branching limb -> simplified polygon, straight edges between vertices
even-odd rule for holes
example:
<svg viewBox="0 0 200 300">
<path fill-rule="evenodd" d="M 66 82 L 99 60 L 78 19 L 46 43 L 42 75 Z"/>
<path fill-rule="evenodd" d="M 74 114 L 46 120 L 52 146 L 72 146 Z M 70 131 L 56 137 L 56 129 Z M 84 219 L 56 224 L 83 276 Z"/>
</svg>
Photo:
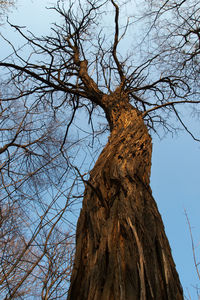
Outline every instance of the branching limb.
<svg viewBox="0 0 200 300">
<path fill-rule="evenodd" d="M 113 57 L 115 62 L 120 76 L 121 82 L 122 86 L 123 85 L 126 78 L 125 77 L 123 71 L 122 66 L 118 59 L 117 54 L 117 47 L 119 43 L 119 6 L 113 1 L 115 0 L 111 0 L 112 3 L 115 8 L 115 34 L 114 39 L 113 52 L 112 50 Z"/>
<path fill-rule="evenodd" d="M 190 221 L 187 213 L 185 209 L 184 208 L 186 218 L 187 220 L 188 225 L 189 229 L 190 235 L 192 246 L 193 257 L 196 271 L 197 275 L 200 281 L 199 263 L 200 264 L 198 261 L 197 263 L 196 253 L 194 244 L 194 240 L 191 227 Z"/>
<path fill-rule="evenodd" d="M 155 106 L 152 108 L 148 110 L 147 110 L 142 114 L 143 118 L 151 112 L 165 107 L 170 106 L 176 105 L 179 104 L 200 104 L 200 101 L 185 100 L 181 100 L 179 101 L 174 101 L 168 102 Z"/>
</svg>

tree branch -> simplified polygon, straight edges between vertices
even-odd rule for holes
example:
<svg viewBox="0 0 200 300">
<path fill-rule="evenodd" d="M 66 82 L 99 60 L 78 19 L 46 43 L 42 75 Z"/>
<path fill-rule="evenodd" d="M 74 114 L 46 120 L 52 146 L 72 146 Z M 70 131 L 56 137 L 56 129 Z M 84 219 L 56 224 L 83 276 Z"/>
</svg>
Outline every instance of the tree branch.
<svg viewBox="0 0 200 300">
<path fill-rule="evenodd" d="M 120 76 L 121 82 L 122 86 L 123 85 L 126 78 L 125 77 L 123 71 L 122 66 L 118 59 L 117 54 L 117 47 L 119 43 L 119 6 L 113 1 L 115 0 L 111 0 L 112 3 L 115 8 L 115 30 L 114 43 L 112 52 L 113 56 L 115 62 Z"/>
</svg>

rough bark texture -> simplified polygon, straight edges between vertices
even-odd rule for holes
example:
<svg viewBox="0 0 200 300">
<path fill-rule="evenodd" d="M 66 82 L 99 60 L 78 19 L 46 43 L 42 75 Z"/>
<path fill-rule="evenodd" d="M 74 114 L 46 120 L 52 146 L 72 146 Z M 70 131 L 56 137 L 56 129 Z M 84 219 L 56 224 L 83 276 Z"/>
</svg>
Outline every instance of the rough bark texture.
<svg viewBox="0 0 200 300">
<path fill-rule="evenodd" d="M 152 299 L 163 300 L 167 299 L 174 300 L 183 299 L 182 290 L 162 221 L 149 186 L 149 180 L 151 164 L 151 139 L 142 118 L 132 106 L 127 104 L 123 106 L 119 105 L 120 109 L 110 107 L 107 111 L 107 116 L 112 127 L 112 131 L 108 142 L 90 174 L 90 179 L 86 187 L 82 210 L 78 221 L 76 241 L 76 252 L 74 265 L 68 297 L 68 300 L 139 300 Z"/>
</svg>

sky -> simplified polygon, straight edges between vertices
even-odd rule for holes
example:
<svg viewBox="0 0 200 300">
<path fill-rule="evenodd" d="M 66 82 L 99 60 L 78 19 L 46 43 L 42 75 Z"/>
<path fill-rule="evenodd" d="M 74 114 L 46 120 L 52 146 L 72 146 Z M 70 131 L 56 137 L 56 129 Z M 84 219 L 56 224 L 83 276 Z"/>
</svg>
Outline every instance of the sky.
<svg viewBox="0 0 200 300">
<path fill-rule="evenodd" d="M 199 172 L 200 168 L 200 162 L 199 158 L 200 150 L 200 145 L 192 140 L 192 138 L 186 134 L 183 133 L 174 138 L 168 137 L 160 141 L 157 139 L 153 139 L 152 175 L 151 176 L 151 186 L 154 198 L 156 201 L 164 223 L 167 236 L 169 240 L 173 255 L 177 268 L 186 296 L 188 296 L 187 290 L 189 291 L 192 299 L 198 299 L 194 286 L 200 285 L 194 266 L 193 256 L 190 235 L 185 212 L 187 213 L 192 229 L 197 255 L 197 261 L 200 257 L 199 253 L 200 233 L 200 220 L 199 216 L 200 206 Z"/>
<path fill-rule="evenodd" d="M 173 255 L 185 294 L 188 298 L 194 300 L 198 299 L 195 287 L 200 286 L 200 282 L 195 271 L 193 257 L 191 240 L 185 212 L 187 213 L 191 226 L 194 239 L 194 244 L 197 256 L 197 262 L 200 261 L 200 166 L 200 143 L 196 142 L 186 133 L 182 131 L 178 135 L 172 136 L 169 135 L 161 140 L 157 137 L 153 136 L 153 152 L 152 161 L 151 184 L 153 195 L 156 201 L 163 220 L 167 236 L 170 243 Z M 32 31 L 37 34 L 44 34 L 49 33 L 49 24 L 55 21 L 56 15 L 50 11 L 45 10 L 45 6 L 57 2 L 52 0 L 17 0 L 17 9 L 9 13 L 9 18 L 14 24 L 25 25 Z M 200 138 L 200 129 L 191 116 L 188 116 L 187 125 L 197 133 Z M 0 31 L 6 33 L 7 38 L 16 39 L 15 33 L 8 30 L 7 26 L 2 26 Z M 8 53 L 6 47 L 1 49 L 0 58 L 5 57 Z"/>
</svg>

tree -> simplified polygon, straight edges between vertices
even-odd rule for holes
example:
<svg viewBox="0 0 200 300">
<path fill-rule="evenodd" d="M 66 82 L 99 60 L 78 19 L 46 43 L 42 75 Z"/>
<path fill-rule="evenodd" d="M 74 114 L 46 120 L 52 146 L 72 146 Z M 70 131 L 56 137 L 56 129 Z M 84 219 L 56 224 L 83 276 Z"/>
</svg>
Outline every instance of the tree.
<svg viewBox="0 0 200 300">
<path fill-rule="evenodd" d="M 3 1 L 4 0 L 0 1 L 0 19 L 4 18 L 3 17 L 3 16 L 8 9 L 9 11 L 9 8 L 14 6 L 15 4 L 15 0 L 7 0 Z"/>
<path fill-rule="evenodd" d="M 67 210 L 71 208 L 73 204 L 70 194 L 74 184 L 70 181 L 71 187 L 67 187 L 68 183 L 64 184 L 62 180 L 68 172 L 66 168 L 62 171 L 62 163 L 59 156 L 53 151 L 54 147 L 59 147 L 59 140 L 54 131 L 58 131 L 59 123 L 53 123 L 49 114 L 47 120 L 41 106 L 42 119 L 38 111 L 40 106 L 35 107 L 33 103 L 21 98 L 14 102 L 7 99 L 1 103 L 1 140 L 2 144 L 1 153 L 1 197 L 0 206 L 1 210 L 0 221 L 1 270 L 0 285 L 1 296 L 5 299 L 12 299 L 16 297 L 27 299 L 41 295 L 42 299 L 60 299 L 68 291 L 63 292 L 63 285 L 67 285 L 70 272 L 73 253 L 71 249 L 73 241 L 70 231 L 63 230 L 65 221 L 64 217 Z M 4 95 L 8 92 L 1 83 Z M 46 124 L 51 124 L 43 130 Z M 45 174 L 40 172 L 45 169 Z"/>
<path fill-rule="evenodd" d="M 0 62 L 3 71 L 1 109 L 6 116 L 3 120 L 4 131 L 2 137 L 3 146 L 0 150 L 4 161 L 1 171 L 4 184 L 3 192 L 7 194 L 6 199 L 11 199 L 13 189 L 21 196 L 38 200 L 43 210 L 42 217 L 50 233 L 54 227 L 52 220 L 60 221 L 64 211 L 69 208 L 68 204 L 61 210 L 56 203 L 66 188 L 68 202 L 82 197 L 82 190 L 79 186 L 80 182 L 85 185 L 83 203 L 76 230 L 76 251 L 68 296 L 68 300 L 79 299 L 183 299 L 182 289 L 161 218 L 151 192 L 149 181 L 151 162 L 151 139 L 148 130 L 159 132 L 158 124 L 165 132 L 176 130 L 171 121 L 174 115 L 184 128 L 192 135 L 182 119 L 177 106 L 189 104 L 198 109 L 199 100 L 197 91 L 199 75 L 197 61 L 199 54 L 197 44 L 199 31 L 190 28 L 199 24 L 193 10 L 197 13 L 199 9 L 198 1 L 167 1 L 162 5 L 153 2 L 144 4 L 142 13 L 133 6 L 128 7 L 135 11 L 135 15 L 124 18 L 123 13 L 124 5 L 119 5 L 115 0 L 82 1 L 68 2 L 67 8 L 59 2 L 55 10 L 66 20 L 63 26 L 55 24 L 52 36 L 37 38 L 33 35 L 28 36 L 19 26 L 12 25 L 26 41 L 31 50 L 28 58 L 14 48 L 15 58 L 11 57 L 11 61 Z M 89 175 L 83 173 L 83 168 L 79 168 L 74 154 L 70 152 L 70 144 L 80 143 L 80 135 L 74 142 L 70 142 L 77 116 L 85 108 L 91 125 L 93 139 L 105 130 L 109 130 L 110 135 L 107 143 Z M 43 269 L 45 277 L 42 293 L 43 300 L 50 296 L 48 286 L 56 285 L 59 280 L 52 270 L 52 260 L 61 242 L 56 242 L 56 247 L 47 249 L 49 235 L 39 221 L 42 239 L 42 254 L 34 266 L 38 266 L 45 255 L 50 266 Z M 142 38 L 135 39 L 133 51 L 124 52 L 121 44 L 131 33 L 137 37 L 138 25 L 143 27 Z M 49 205 L 42 199 L 44 188 L 49 190 L 52 184 L 52 196 L 57 189 L 59 196 L 54 196 L 50 206 L 55 211 L 50 219 Z M 96 120 L 95 113 L 105 117 L 107 124 L 99 131 L 95 132 Z M 113 12 L 113 23 L 108 23 L 105 30 L 101 22 L 106 22 L 106 11 Z M 10 119 L 11 106 L 20 104 L 17 115 Z M 33 188 L 26 197 L 27 182 L 33 184 Z M 14 163 L 17 159 L 21 161 L 20 168 L 16 173 Z M 196 50 L 188 49 L 188 40 Z M 6 91 L 8 83 L 12 86 L 12 90 Z M 15 292 L 15 287 L 10 293 Z"/>
</svg>

